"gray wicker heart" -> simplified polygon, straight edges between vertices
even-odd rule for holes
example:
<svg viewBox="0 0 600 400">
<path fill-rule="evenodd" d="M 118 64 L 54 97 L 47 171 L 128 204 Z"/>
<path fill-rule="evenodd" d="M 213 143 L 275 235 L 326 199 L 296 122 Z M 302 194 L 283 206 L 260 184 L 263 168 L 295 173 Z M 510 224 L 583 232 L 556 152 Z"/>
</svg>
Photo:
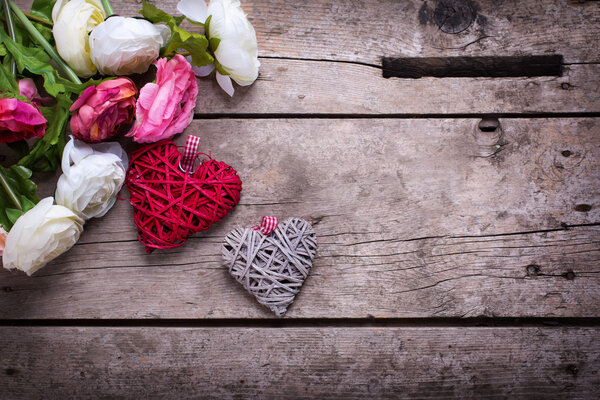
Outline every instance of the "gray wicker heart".
<svg viewBox="0 0 600 400">
<path fill-rule="evenodd" d="M 223 257 L 231 275 L 250 293 L 255 296 L 259 303 L 265 305 L 279 317 L 283 316 L 295 298 L 310 271 L 317 247 L 316 235 L 310 225 L 305 221 L 299 218 L 292 218 L 280 224 L 270 235 L 265 235 L 251 228 L 239 228 L 232 231 L 227 235 L 223 244 Z"/>
</svg>

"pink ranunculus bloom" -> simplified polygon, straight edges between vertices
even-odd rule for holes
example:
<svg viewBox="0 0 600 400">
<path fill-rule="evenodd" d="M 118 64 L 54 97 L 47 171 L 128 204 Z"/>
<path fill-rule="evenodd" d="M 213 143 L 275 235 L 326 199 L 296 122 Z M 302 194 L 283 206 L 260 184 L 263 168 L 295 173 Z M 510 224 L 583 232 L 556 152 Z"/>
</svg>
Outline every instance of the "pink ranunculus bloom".
<svg viewBox="0 0 600 400">
<path fill-rule="evenodd" d="M 8 232 L 6 232 L 0 225 L 0 256 L 2 255 L 5 248 L 5 245 Z"/>
<path fill-rule="evenodd" d="M 0 98 L 0 143 L 4 143 L 15 142 L 24 139 L 39 138 L 45 134 L 47 121 L 39 110 L 36 105 L 8 97 Z"/>
<path fill-rule="evenodd" d="M 90 143 L 97 143 L 111 138 L 117 135 L 122 127 L 132 122 L 134 116 L 137 91 L 134 83 L 128 78 L 121 77 L 113 80 L 105 81 L 96 86 L 89 87 L 82 92 L 79 98 L 69 109 L 73 112 L 70 122 L 72 135 L 77 139 Z"/>
<path fill-rule="evenodd" d="M 183 56 L 177 54 L 169 61 L 165 58 L 161 58 L 154 63 L 157 69 L 156 83 L 148 83 L 140 91 L 140 95 L 137 102 L 136 122 L 127 136 L 132 136 L 134 141 L 142 143 L 149 143 L 169 138 L 183 131 L 191 122 L 198 92 L 196 79 L 189 63 Z"/>
<path fill-rule="evenodd" d="M 29 99 L 32 103 L 39 107 L 53 100 L 51 97 L 47 97 L 43 98 L 40 96 L 33 80 L 29 78 L 23 78 L 18 81 L 19 91 L 20 91 L 20 95 L 25 97 Z"/>
</svg>

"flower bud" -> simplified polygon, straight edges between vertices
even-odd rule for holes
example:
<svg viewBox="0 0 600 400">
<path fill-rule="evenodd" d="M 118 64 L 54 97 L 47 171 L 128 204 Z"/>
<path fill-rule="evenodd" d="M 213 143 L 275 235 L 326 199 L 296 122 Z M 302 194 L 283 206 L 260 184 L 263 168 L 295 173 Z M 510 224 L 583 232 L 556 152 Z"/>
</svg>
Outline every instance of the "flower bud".
<svg viewBox="0 0 600 400">
<path fill-rule="evenodd" d="M 31 275 L 52 260 L 68 250 L 76 243 L 83 229 L 83 221 L 69 209 L 59 205 L 53 205 L 53 198 L 49 197 L 40 201 L 36 206 L 19 217 L 7 235 L 3 258 L 3 264 L 5 269 L 17 269 L 24 271 L 27 275 Z"/>
<path fill-rule="evenodd" d="M 105 75 L 127 75 L 146 72 L 151 63 L 157 59 L 160 48 L 166 44 L 170 37 L 170 29 L 163 25 L 154 25 L 146 20 L 116 16 L 112 16 L 95 28 L 90 35 L 89 42 L 91 53 L 91 59 L 101 73 Z"/>
<path fill-rule="evenodd" d="M 2 255 L 5 247 L 6 237 L 7 237 L 7 233 L 0 225 L 0 256 Z"/>
<path fill-rule="evenodd" d="M 66 207 L 85 220 L 105 215 L 115 203 L 117 195 L 124 183 L 127 165 L 127 157 L 125 152 L 117 142 L 91 145 L 72 139 L 65 147 L 63 154 L 62 165 L 63 173 L 57 182 L 56 197 L 56 203 Z"/>
<path fill-rule="evenodd" d="M 136 115 L 136 120 L 131 130 L 126 136 L 132 136 L 134 141 L 141 143 L 149 143 L 168 138 L 182 132 L 191 122 L 198 92 L 197 82 L 191 66 L 183 56 L 177 54 L 170 60 L 162 58 L 155 62 L 157 68 L 156 83 L 148 83 L 141 89 L 137 104 Z"/>
<path fill-rule="evenodd" d="M 97 143 L 111 138 L 117 135 L 122 127 L 132 122 L 135 110 L 137 90 L 133 82 L 128 78 L 121 77 L 113 80 L 105 81 L 96 86 L 89 87 L 82 92 L 78 100 L 71 106 L 70 110 L 73 114 L 70 121 L 72 135 L 77 139 L 90 143 Z"/>
<path fill-rule="evenodd" d="M 176 8 L 189 19 L 197 22 L 204 23 L 209 15 L 211 16 L 207 34 L 211 39 L 215 38 L 220 40 L 217 48 L 213 50 L 221 72 L 225 72 L 229 75 L 222 75 L 217 71 L 217 79 L 222 88 L 232 96 L 233 90 L 227 76 L 242 86 L 247 86 L 253 83 L 257 78 L 260 65 L 258 58 L 258 49 L 255 31 L 242 9 L 238 0 L 211 0 L 208 7 L 200 0 L 181 0 Z"/>
<path fill-rule="evenodd" d="M 89 36 L 89 32 L 93 29 L 105 19 L 106 15 L 100 1 L 96 0 L 57 0 L 53 8 L 52 14 L 52 18 L 54 22 L 53 33 L 58 53 L 74 71 L 78 76 L 85 77 L 89 77 L 95 74 L 97 70 L 90 57 Z"/>
</svg>

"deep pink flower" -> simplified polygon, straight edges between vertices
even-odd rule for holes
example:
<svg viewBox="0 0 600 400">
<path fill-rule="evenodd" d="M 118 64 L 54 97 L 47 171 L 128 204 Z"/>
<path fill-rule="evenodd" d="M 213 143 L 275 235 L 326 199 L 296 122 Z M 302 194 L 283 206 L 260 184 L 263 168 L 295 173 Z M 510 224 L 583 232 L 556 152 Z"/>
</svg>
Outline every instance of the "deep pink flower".
<svg viewBox="0 0 600 400">
<path fill-rule="evenodd" d="M 0 142 L 4 143 L 15 142 L 24 139 L 38 138 L 44 135 L 47 121 L 36 106 L 32 104 L 12 98 L 7 97 L 5 98 L 0 98 Z"/>
<path fill-rule="evenodd" d="M 72 135 L 77 139 L 90 143 L 97 143 L 114 137 L 124 125 L 131 123 L 135 110 L 135 98 L 137 90 L 133 82 L 128 78 L 121 77 L 113 80 L 105 81 L 96 86 L 92 86 L 84 90 L 77 101 L 69 108 L 73 113 L 70 123 Z"/>
<path fill-rule="evenodd" d="M 198 92 L 196 79 L 189 63 L 183 56 L 177 54 L 169 61 L 165 58 L 161 58 L 154 63 L 157 69 L 156 83 L 148 83 L 140 91 L 140 95 L 137 102 L 136 122 L 127 136 L 133 136 L 134 141 L 142 143 L 153 142 L 168 138 L 182 132 L 191 122 Z"/>
</svg>

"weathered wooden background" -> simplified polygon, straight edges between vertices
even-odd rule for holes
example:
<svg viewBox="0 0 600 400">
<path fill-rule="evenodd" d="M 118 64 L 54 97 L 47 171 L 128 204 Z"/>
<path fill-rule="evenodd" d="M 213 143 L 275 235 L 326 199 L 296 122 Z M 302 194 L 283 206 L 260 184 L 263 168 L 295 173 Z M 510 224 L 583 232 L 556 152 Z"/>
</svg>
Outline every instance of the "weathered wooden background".
<svg viewBox="0 0 600 400">
<path fill-rule="evenodd" d="M 201 80 L 195 121 L 176 141 L 183 145 L 187 133 L 201 136 L 201 148 L 237 168 L 245 184 L 241 203 L 225 220 L 178 249 L 146 255 L 137 240 L 130 205 L 121 200 L 105 218 L 89 221 L 78 245 L 32 277 L 0 270 L 0 398 L 152 398 L 402 398 L 596 398 L 600 392 L 600 13 L 600 1 L 468 1 L 476 16 L 466 29 L 454 35 L 436 22 L 436 8 L 444 4 L 459 8 L 460 1 L 335 1 L 271 0 L 242 4 L 257 32 L 262 67 L 258 82 L 229 98 L 209 79 Z M 221 265 L 220 242 L 232 227 L 255 224 L 264 214 L 303 217 L 312 223 L 319 237 L 319 253 L 307 282 L 283 321 L 278 320 L 247 295 Z M 524 56 L 563 55 L 563 76 L 383 79 L 381 57 Z M 117 14 L 132 15 L 142 6 L 139 1 L 112 1 Z M 480 131 L 477 124 L 487 116 L 499 117 L 500 128 L 493 132 Z M 43 176 L 39 195 L 52 195 L 56 177 Z M 176 0 L 154 3 L 175 14 Z M 32 1 L 17 1 L 26 9 Z"/>
</svg>

